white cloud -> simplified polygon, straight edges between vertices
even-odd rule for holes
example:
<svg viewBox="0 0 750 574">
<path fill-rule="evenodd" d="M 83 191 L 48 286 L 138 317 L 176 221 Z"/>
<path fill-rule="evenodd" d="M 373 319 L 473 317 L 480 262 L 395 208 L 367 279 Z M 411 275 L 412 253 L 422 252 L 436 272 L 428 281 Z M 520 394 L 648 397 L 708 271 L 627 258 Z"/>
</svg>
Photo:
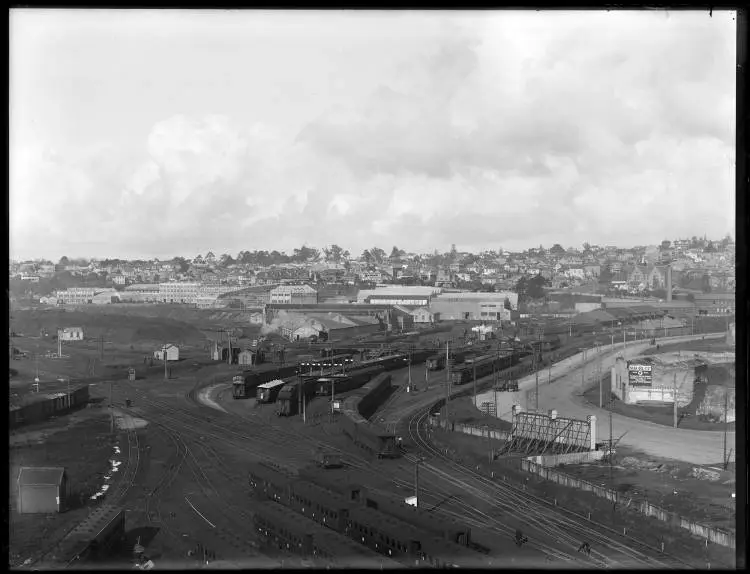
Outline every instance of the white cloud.
<svg viewBox="0 0 750 574">
<path fill-rule="evenodd" d="M 254 24 L 249 38 L 236 23 L 223 25 L 220 17 L 193 21 L 199 43 L 183 43 L 185 17 L 172 36 L 129 21 L 131 40 L 142 40 L 139 54 L 176 42 L 182 51 L 154 51 L 154 66 L 144 61 L 142 75 L 123 49 L 116 53 L 133 85 L 149 90 L 158 106 L 139 100 L 143 113 L 120 114 L 105 68 L 79 65 L 79 77 L 108 86 L 99 100 L 96 93 L 76 93 L 76 84 L 38 99 L 24 97 L 46 80 L 27 71 L 13 98 L 11 172 L 11 233 L 16 251 L 41 256 L 53 247 L 71 255 L 166 255 L 218 249 L 291 249 L 305 242 L 319 246 L 336 243 L 357 253 L 376 244 L 410 249 L 512 247 L 551 242 L 644 243 L 678 235 L 723 234 L 733 226 L 734 26 L 727 13 L 704 14 L 503 12 L 495 14 L 415 14 L 366 18 L 342 15 L 335 25 L 315 24 L 314 15 L 269 16 L 269 28 Z M 50 118 L 81 100 L 92 110 L 90 117 L 79 107 L 81 131 L 68 123 L 30 123 L 36 112 Z M 268 62 L 279 56 L 287 75 L 252 58 L 260 52 Z M 54 36 L 63 63 L 67 40 L 63 27 Z M 75 47 L 81 50 L 83 29 L 76 29 Z M 99 51 L 108 53 L 107 40 L 100 38 Z M 174 72 L 165 64 L 179 55 Z"/>
</svg>

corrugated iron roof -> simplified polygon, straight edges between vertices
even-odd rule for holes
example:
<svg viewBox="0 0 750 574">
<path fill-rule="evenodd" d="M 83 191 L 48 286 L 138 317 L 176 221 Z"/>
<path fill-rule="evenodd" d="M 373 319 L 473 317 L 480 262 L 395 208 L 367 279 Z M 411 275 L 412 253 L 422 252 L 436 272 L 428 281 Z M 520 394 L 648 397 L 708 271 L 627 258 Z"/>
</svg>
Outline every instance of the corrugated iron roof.
<svg viewBox="0 0 750 574">
<path fill-rule="evenodd" d="M 60 485 L 65 471 L 64 467 L 21 467 L 19 474 L 18 481 L 19 485 Z"/>
</svg>

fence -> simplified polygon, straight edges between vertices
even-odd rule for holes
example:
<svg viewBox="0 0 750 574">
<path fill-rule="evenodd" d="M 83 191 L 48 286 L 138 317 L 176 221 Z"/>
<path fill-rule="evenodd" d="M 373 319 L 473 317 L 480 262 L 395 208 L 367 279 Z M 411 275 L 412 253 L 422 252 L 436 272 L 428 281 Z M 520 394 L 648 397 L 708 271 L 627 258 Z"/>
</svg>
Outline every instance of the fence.
<svg viewBox="0 0 750 574">
<path fill-rule="evenodd" d="M 485 438 L 489 435 L 492 439 L 501 440 L 507 440 L 510 436 L 510 431 L 505 431 L 491 430 L 487 428 L 477 427 L 476 426 L 450 422 L 436 417 L 430 417 L 429 422 L 430 426 L 437 427 L 454 432 L 459 432 L 470 435 L 483 437 Z"/>
<path fill-rule="evenodd" d="M 538 475 L 547 480 L 564 486 L 594 493 L 598 497 L 620 504 L 630 509 L 655 518 L 665 522 L 669 522 L 682 528 L 689 530 L 695 535 L 705 538 L 714 543 L 736 549 L 736 534 L 724 530 L 699 523 L 665 510 L 646 501 L 636 502 L 612 489 L 593 484 L 585 480 L 579 479 L 552 468 L 548 468 L 529 459 L 521 459 L 521 470 Z"/>
</svg>

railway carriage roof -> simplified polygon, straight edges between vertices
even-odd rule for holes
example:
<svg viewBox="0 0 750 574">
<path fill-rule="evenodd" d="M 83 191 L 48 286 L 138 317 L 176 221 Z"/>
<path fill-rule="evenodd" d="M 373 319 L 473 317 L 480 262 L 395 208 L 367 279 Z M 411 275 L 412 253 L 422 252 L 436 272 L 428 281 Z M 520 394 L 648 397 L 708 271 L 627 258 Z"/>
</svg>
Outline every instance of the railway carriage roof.
<svg viewBox="0 0 750 574">
<path fill-rule="evenodd" d="M 287 381 L 277 379 L 266 383 L 264 383 L 258 386 L 258 389 L 269 389 L 278 387 L 287 384 Z"/>
</svg>

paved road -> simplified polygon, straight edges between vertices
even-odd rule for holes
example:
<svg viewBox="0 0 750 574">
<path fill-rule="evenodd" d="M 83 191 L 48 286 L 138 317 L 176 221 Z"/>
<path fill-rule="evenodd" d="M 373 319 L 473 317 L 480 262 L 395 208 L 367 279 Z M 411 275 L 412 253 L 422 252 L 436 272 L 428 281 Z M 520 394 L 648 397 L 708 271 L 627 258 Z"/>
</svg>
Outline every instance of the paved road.
<svg viewBox="0 0 750 574">
<path fill-rule="evenodd" d="M 676 459 L 696 464 L 717 464 L 722 460 L 724 433 L 720 431 L 701 431 L 677 429 L 627 417 L 613 413 L 613 436 L 617 438 L 624 434 L 620 444 L 643 451 L 653 456 Z M 540 374 L 539 397 L 539 409 L 542 413 L 556 408 L 559 417 L 585 419 L 587 415 L 595 415 L 597 419 L 597 441 L 609 439 L 609 424 L 608 411 L 588 404 L 581 395 L 581 354 L 552 367 L 552 383 L 548 384 L 547 370 Z M 535 387 L 535 377 L 531 376 L 519 381 L 519 393 L 497 393 L 498 401 L 497 410 L 499 418 L 512 421 L 511 409 L 514 403 L 526 410 L 525 391 Z M 619 349 L 603 348 L 599 354 L 588 350 L 587 359 L 601 355 L 603 372 L 612 367 L 618 354 L 630 359 L 649 348 L 649 343 L 630 343 L 624 350 L 621 343 Z M 727 432 L 727 451 L 735 452 L 735 432 Z M 477 397 L 478 404 L 493 399 L 493 393 L 483 393 Z M 701 336 L 672 338 L 673 342 L 692 340 Z M 594 370 L 593 364 L 587 367 L 588 375 Z"/>
</svg>

